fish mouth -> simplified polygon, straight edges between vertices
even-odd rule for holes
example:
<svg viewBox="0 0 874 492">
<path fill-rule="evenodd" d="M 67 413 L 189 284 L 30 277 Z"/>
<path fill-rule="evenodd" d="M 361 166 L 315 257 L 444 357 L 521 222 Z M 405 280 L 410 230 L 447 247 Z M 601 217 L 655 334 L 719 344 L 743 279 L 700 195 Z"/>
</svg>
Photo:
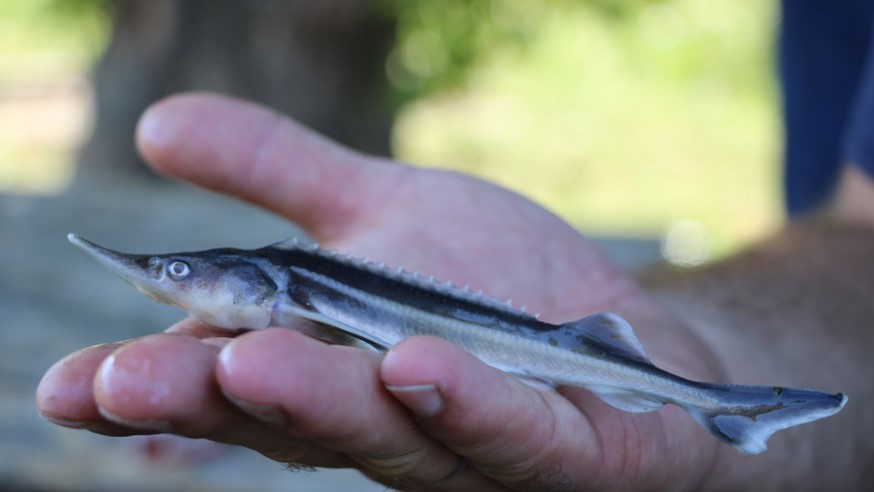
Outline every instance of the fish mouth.
<svg viewBox="0 0 874 492">
<path fill-rule="evenodd" d="M 159 302 L 167 304 L 174 304 L 165 289 L 160 282 L 163 278 L 163 262 L 156 263 L 152 260 L 155 256 L 147 255 L 122 253 L 96 244 L 70 232 L 67 237 L 70 242 L 84 251 L 107 269 L 138 289 L 138 290 Z"/>
</svg>

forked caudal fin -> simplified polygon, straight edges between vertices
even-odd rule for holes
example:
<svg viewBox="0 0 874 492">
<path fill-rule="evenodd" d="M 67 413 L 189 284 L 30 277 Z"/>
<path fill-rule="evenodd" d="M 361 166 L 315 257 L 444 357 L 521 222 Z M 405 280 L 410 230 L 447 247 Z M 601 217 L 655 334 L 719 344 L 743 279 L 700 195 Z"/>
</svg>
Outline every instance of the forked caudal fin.
<svg viewBox="0 0 874 492">
<path fill-rule="evenodd" d="M 719 407 L 709 409 L 685 408 L 701 425 L 720 440 L 749 455 L 759 454 L 767 449 L 767 441 L 771 435 L 779 430 L 825 418 L 841 410 L 846 403 L 847 397 L 842 394 L 832 394 L 811 390 L 792 388 L 704 384 L 704 390 L 712 393 L 724 404 Z"/>
<path fill-rule="evenodd" d="M 667 403 L 673 403 L 685 409 L 706 429 L 718 439 L 746 454 L 759 454 L 767 449 L 767 440 L 777 431 L 830 416 L 841 410 L 848 399 L 842 394 L 831 394 L 812 390 L 777 387 L 726 385 L 674 381 L 678 385 L 687 387 L 680 393 L 697 392 L 701 400 L 712 402 L 702 407 L 688 399 L 616 385 L 588 384 L 583 385 L 612 406 L 630 412 L 647 412 L 655 410 Z M 608 313 L 600 313 L 562 326 L 552 335 L 567 347 L 584 351 L 587 345 L 594 343 L 605 353 L 636 361 L 638 370 L 655 374 L 664 373 L 652 365 L 630 325 L 618 316 Z"/>
</svg>

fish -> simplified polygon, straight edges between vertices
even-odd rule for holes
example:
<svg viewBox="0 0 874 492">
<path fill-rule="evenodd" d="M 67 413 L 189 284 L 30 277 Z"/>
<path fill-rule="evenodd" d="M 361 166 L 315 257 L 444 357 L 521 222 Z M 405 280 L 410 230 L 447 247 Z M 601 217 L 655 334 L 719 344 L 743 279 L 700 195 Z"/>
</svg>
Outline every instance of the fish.
<svg viewBox="0 0 874 492">
<path fill-rule="evenodd" d="M 562 324 L 545 323 L 537 316 L 469 288 L 332 251 L 293 239 L 250 250 L 230 248 L 167 254 L 132 254 L 113 251 L 70 233 L 68 239 L 114 273 L 154 300 L 180 308 L 199 321 L 216 328 L 253 330 L 276 326 L 294 328 L 325 342 L 356 346 L 381 352 L 412 336 L 427 335 L 440 337 L 463 348 L 487 364 L 529 382 L 555 387 L 566 386 L 588 389 L 609 405 L 624 411 L 638 413 L 654 411 L 669 403 L 681 407 L 717 439 L 750 456 L 766 451 L 768 438 L 777 431 L 831 416 L 843 409 L 848 399 L 844 394 L 778 386 L 745 386 L 693 381 L 658 368 L 651 362 L 629 323 L 615 313 L 597 313 Z"/>
</svg>

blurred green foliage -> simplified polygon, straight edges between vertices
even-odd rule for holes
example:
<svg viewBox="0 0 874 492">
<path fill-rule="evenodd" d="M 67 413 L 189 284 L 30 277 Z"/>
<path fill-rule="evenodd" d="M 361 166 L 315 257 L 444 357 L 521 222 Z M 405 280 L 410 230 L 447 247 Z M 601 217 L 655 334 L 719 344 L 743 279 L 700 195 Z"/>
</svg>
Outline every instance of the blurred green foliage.
<svg viewBox="0 0 874 492">
<path fill-rule="evenodd" d="M 97 3 L 84 0 L 0 0 L 0 192 L 7 190 L 18 193 L 48 193 L 60 190 L 72 175 L 72 164 L 77 144 L 87 133 L 87 101 L 89 92 L 86 80 L 90 67 L 104 46 L 108 29 L 108 18 Z"/>
<path fill-rule="evenodd" d="M 456 0 L 437 1 L 433 0 L 412 2 L 398 1 L 392 3 L 393 14 L 397 21 L 397 44 L 387 61 L 386 71 L 390 82 L 397 90 L 411 98 L 430 92 L 456 86 L 464 81 L 472 66 L 497 47 L 511 47 L 518 50 L 524 50 L 527 43 L 536 32 L 537 21 L 549 7 L 542 3 L 510 0 L 502 1 Z"/>
<path fill-rule="evenodd" d="M 724 255 L 772 230 L 781 220 L 778 155 L 778 125 L 772 73 L 771 51 L 775 4 L 756 0 L 679 0 L 636 3 L 613 11 L 598 4 L 562 2 L 530 3 L 497 0 L 491 4 L 511 4 L 520 10 L 515 16 L 524 20 L 524 47 L 514 41 L 486 45 L 467 69 L 461 84 L 449 85 L 406 106 L 396 126 L 395 150 L 402 159 L 450 167 L 486 177 L 542 202 L 582 229 L 607 234 L 658 235 L 677 222 L 689 221 L 702 225 L 711 255 Z"/>
<path fill-rule="evenodd" d="M 68 76 L 80 73 L 82 69 L 94 61 L 105 44 L 108 27 L 108 23 L 103 0 L 6 0 L 0 2 L 0 78 L 0 87 L 26 80 L 39 85 L 41 79 L 53 78 L 61 74 Z"/>
<path fill-rule="evenodd" d="M 370 0 L 374 13 L 397 19 L 397 42 L 385 64 L 386 77 L 401 109 L 393 143 L 398 156 L 408 161 L 450 167 L 489 178 L 542 202 L 582 229 L 606 233 L 648 235 L 659 234 L 676 221 L 693 221 L 708 233 L 712 253 L 722 255 L 774 228 L 780 222 L 777 112 L 773 88 L 771 50 L 776 5 L 757 0 L 446 0 Z M 33 0 L 0 2 L 0 88 L 86 74 L 99 55 L 108 35 L 107 0 Z M 0 134 L 0 189 L 9 162 L 21 160 Z"/>
<path fill-rule="evenodd" d="M 470 70 L 497 49 L 509 49 L 523 53 L 541 33 L 543 19 L 557 11 L 578 11 L 583 9 L 600 15 L 601 21 L 618 26 L 631 20 L 642 10 L 665 0 L 579 0 L 575 2 L 549 0 L 542 2 L 533 2 L 526 0 L 429 0 L 425 1 L 377 0 L 383 7 L 383 12 L 397 20 L 397 44 L 388 60 L 386 70 L 389 81 L 402 97 L 410 99 L 465 83 Z"/>
</svg>

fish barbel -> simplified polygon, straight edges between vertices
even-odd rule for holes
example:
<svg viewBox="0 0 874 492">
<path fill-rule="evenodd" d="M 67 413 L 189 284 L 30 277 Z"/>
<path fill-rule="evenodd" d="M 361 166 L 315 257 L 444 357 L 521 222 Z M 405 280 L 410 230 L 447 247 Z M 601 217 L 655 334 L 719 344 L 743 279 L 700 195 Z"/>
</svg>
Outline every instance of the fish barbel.
<svg viewBox="0 0 874 492">
<path fill-rule="evenodd" d="M 650 412 L 668 403 L 682 407 L 718 439 L 747 454 L 759 454 L 767 448 L 767 439 L 776 431 L 833 415 L 842 409 L 848 399 L 842 394 L 775 386 L 738 386 L 691 381 L 658 368 L 649 360 L 628 322 L 613 313 L 601 313 L 563 324 L 548 324 L 529 314 L 470 290 L 401 270 L 345 256 L 291 240 L 252 250 L 226 248 L 195 252 L 151 255 L 119 253 L 70 234 L 68 239 L 139 290 L 157 301 L 177 306 L 205 324 L 226 329 L 259 329 L 271 326 L 293 327 L 319 339 L 385 351 L 408 337 L 431 334 L 457 344 L 491 366 L 521 378 L 555 386 L 570 386 L 588 389 L 610 405 L 629 412 Z"/>
</svg>

